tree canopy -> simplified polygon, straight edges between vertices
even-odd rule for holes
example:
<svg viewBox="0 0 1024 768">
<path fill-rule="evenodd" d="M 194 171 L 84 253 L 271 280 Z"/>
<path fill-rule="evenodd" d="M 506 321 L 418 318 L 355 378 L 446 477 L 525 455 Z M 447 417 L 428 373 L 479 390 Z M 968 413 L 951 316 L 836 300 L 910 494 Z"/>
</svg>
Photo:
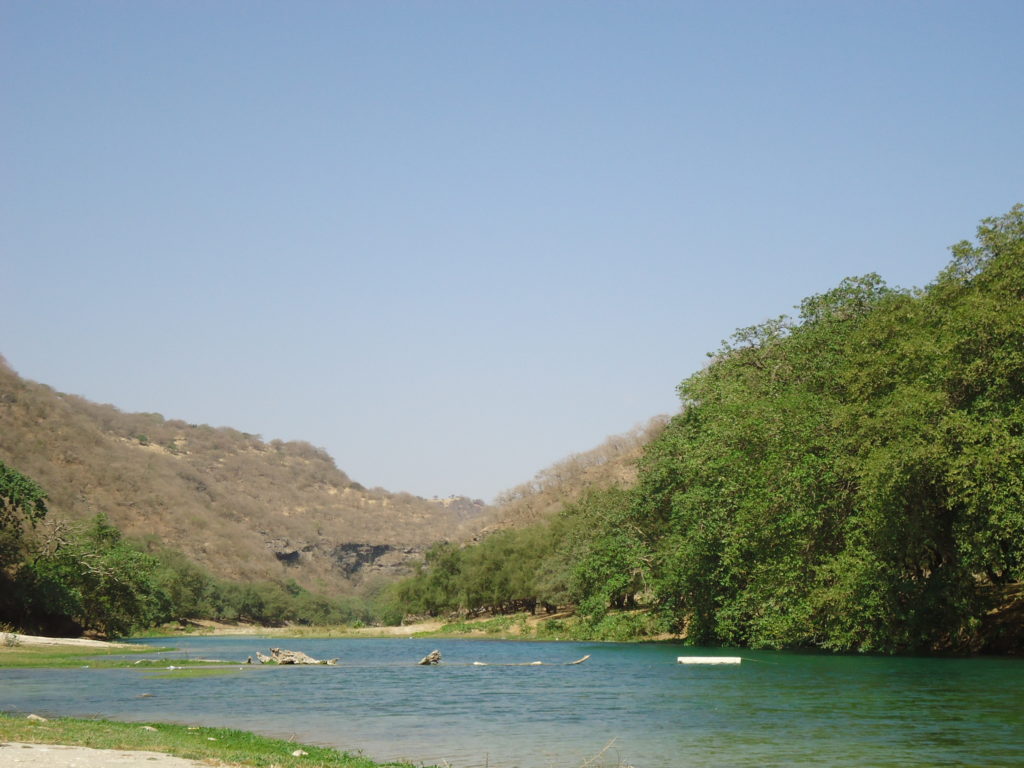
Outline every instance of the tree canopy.
<svg viewBox="0 0 1024 768">
<path fill-rule="evenodd" d="M 26 523 L 33 526 L 47 514 L 46 494 L 35 481 L 0 461 L 0 534 L 18 532 Z"/>
</svg>

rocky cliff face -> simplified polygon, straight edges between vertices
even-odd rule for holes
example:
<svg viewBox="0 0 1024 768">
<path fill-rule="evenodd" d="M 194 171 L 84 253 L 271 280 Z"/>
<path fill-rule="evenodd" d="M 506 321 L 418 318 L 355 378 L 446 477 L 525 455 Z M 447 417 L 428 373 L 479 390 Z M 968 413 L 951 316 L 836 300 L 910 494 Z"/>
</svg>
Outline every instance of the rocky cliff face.
<svg viewBox="0 0 1024 768">
<path fill-rule="evenodd" d="M 411 563 L 421 558 L 424 550 L 420 547 L 396 547 L 389 544 L 373 544 L 350 542 L 337 544 L 325 540 L 311 543 L 293 542 L 286 539 L 272 538 L 271 532 L 263 532 L 268 537 L 266 544 L 278 561 L 288 566 L 301 567 L 316 564 L 335 570 L 344 578 L 358 584 L 371 576 L 382 576 L 386 577 L 403 575 L 411 571 Z"/>
<path fill-rule="evenodd" d="M 302 442 L 263 441 L 258 435 L 166 419 L 158 414 L 129 414 L 21 378 L 0 360 L 0 459 L 36 480 L 49 493 L 51 516 L 80 521 L 102 511 L 127 535 L 150 543 L 176 547 L 220 577 L 258 580 L 289 578 L 318 591 L 349 591 L 374 576 L 392 577 L 408 572 L 410 562 L 434 541 L 468 539 L 491 512 L 483 503 L 459 497 L 429 500 L 407 494 L 365 488 L 351 480 L 324 451 Z"/>
</svg>

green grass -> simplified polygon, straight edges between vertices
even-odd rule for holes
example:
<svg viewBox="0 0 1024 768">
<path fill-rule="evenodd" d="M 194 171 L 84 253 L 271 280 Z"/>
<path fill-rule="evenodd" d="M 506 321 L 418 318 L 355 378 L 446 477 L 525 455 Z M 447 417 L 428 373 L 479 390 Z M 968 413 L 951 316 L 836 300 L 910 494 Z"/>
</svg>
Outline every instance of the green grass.
<svg viewBox="0 0 1024 768">
<path fill-rule="evenodd" d="M 531 631 L 527 624 L 527 614 L 522 613 L 513 615 L 503 615 L 484 620 L 467 620 L 445 624 L 435 631 L 416 633 L 415 637 L 469 637 L 482 634 L 491 636 L 497 639 L 525 639 L 529 637 Z"/>
<path fill-rule="evenodd" d="M 438 629 L 414 632 L 410 637 L 421 638 L 482 638 L 508 640 L 649 642 L 653 639 L 664 639 L 673 633 L 662 617 L 650 610 L 611 610 L 599 620 L 573 614 L 561 614 L 556 617 L 539 617 L 535 622 L 525 613 L 454 621 L 441 625 Z M 358 628 L 342 625 L 312 625 L 308 626 L 269 627 L 252 626 L 250 631 L 253 636 L 277 639 L 301 638 L 314 639 L 389 637 L 395 636 L 385 631 L 375 634 L 371 628 Z M 135 635 L 135 637 L 165 637 L 169 639 L 184 633 L 174 625 L 166 625 L 162 628 Z M 201 634 L 220 634 L 215 630 L 195 630 Z M 184 634 L 192 632 L 190 627 Z"/>
<path fill-rule="evenodd" d="M 312 625 L 308 626 L 293 626 L 273 628 L 259 632 L 269 637 L 322 639 L 362 637 L 365 635 L 351 627 L 343 625 Z"/>
<path fill-rule="evenodd" d="M 132 638 L 159 638 L 186 635 L 211 635 L 215 634 L 215 630 L 211 628 L 194 626 L 179 626 L 175 624 L 174 626 L 167 625 L 139 630 L 134 631 L 130 636 Z"/>
<path fill-rule="evenodd" d="M 167 666 L 168 661 L 115 659 L 105 657 L 156 653 L 174 649 L 149 647 L 129 648 L 121 647 L 113 648 L 59 646 L 20 646 L 0 647 L 0 668 L 21 667 L 39 668 L 48 667 L 118 667 L 150 665 Z"/>
<path fill-rule="evenodd" d="M 376 768 L 383 766 L 411 766 L 406 763 L 380 764 L 366 758 L 327 748 L 299 744 L 289 741 L 264 737 L 252 733 L 230 729 L 191 727 L 154 723 L 129 723 L 71 718 L 57 718 L 43 722 L 30 721 L 24 716 L 0 713 L 0 741 L 58 744 L 104 749 L 157 751 L 195 760 L 208 760 L 259 768 Z M 297 749 L 306 752 L 304 756 L 292 756 Z"/>
<path fill-rule="evenodd" d="M 176 679 L 203 678 L 223 675 L 238 674 L 241 670 L 237 667 L 233 667 L 197 668 L 190 667 L 186 668 L 177 668 L 173 670 L 168 670 L 155 674 L 144 675 L 146 679 Z"/>
<path fill-rule="evenodd" d="M 598 621 L 577 615 L 563 616 L 556 618 L 541 618 L 533 624 L 529 623 L 527 614 L 498 616 L 488 619 L 466 620 L 444 624 L 438 631 L 417 633 L 415 637 L 453 637 L 468 638 L 485 636 L 496 639 L 523 640 L 646 642 L 666 635 L 669 628 L 660 616 L 649 610 L 611 611 Z"/>
</svg>

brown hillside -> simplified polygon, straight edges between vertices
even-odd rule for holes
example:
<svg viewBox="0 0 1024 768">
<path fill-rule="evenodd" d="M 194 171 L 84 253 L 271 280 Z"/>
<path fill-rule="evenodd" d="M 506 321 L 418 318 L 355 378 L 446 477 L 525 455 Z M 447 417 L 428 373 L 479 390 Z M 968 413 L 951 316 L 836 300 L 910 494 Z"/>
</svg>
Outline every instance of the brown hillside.
<svg viewBox="0 0 1024 768">
<path fill-rule="evenodd" d="M 589 489 L 603 489 L 615 486 L 628 487 L 635 483 L 637 476 L 637 465 L 645 446 L 659 435 L 670 419 L 666 416 L 657 416 L 627 433 L 610 437 L 594 449 L 570 456 L 537 473 L 532 480 L 504 492 L 498 498 L 489 523 L 482 535 L 501 529 L 523 527 L 549 519 L 560 512 L 566 505 L 575 502 Z"/>
<path fill-rule="evenodd" d="M 304 442 L 263 441 L 258 435 L 167 419 L 158 414 L 130 414 L 20 378 L 0 357 L 0 460 L 35 479 L 49 494 L 50 516 L 82 519 L 103 511 L 126 535 L 179 548 L 216 575 L 247 580 L 293 578 L 310 589 L 347 592 L 373 574 L 396 575 L 429 544 L 439 539 L 456 539 L 471 535 L 487 510 L 482 502 L 461 498 L 431 501 L 405 493 L 392 494 L 380 489 L 367 490 L 339 470 L 327 453 Z"/>
</svg>

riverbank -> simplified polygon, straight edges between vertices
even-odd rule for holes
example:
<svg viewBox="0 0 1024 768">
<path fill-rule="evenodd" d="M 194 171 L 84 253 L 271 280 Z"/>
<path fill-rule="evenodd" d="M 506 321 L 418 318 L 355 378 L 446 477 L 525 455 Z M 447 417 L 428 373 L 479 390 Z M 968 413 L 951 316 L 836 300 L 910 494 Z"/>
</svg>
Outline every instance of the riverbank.
<svg viewBox="0 0 1024 768">
<path fill-rule="evenodd" d="M 4 636 L 4 646 L 9 647 L 60 647 L 98 649 L 125 648 L 133 648 L 132 644 L 84 638 L 64 638 L 28 635 L 10 632 L 6 632 Z"/>
<path fill-rule="evenodd" d="M 269 626 L 243 622 L 227 623 L 210 620 L 193 620 L 184 624 L 170 623 L 137 634 L 136 637 L 174 637 L 200 635 L 222 636 L 243 635 L 254 635 L 269 637 L 298 638 L 302 637 L 327 638 L 365 637 L 370 638 L 409 637 L 434 632 L 440 629 L 445 622 L 434 620 L 395 626 L 378 626 L 354 627 L 343 625 L 310 626 L 304 625 Z"/>
<path fill-rule="evenodd" d="M 355 768 L 412 767 L 407 763 L 378 763 L 369 759 L 332 749 L 265 737 L 240 730 L 150 723 L 146 724 L 72 718 L 35 719 L 20 715 L 0 713 L 0 768 L 31 765 L 35 768 L 106 768 L 113 765 L 123 768 L 208 768 L 212 765 L 263 768 Z"/>
<path fill-rule="evenodd" d="M 138 644 L 111 642 L 82 638 L 59 638 L 25 635 L 8 632 L 3 634 L 0 644 L 0 668 L 69 668 L 87 666 L 98 668 L 109 667 L 167 665 L 165 660 L 140 660 L 130 661 L 119 657 L 142 654 L 153 654 L 173 649 L 166 647 L 142 646 Z"/>
<path fill-rule="evenodd" d="M 374 626 L 354 627 L 345 625 L 325 626 L 292 625 L 273 627 L 243 622 L 227 623 L 207 620 L 170 623 L 135 634 L 135 638 L 165 638 L 172 642 L 174 638 L 196 636 L 252 636 L 287 639 L 401 638 L 474 639 L 566 641 L 608 641 L 625 642 L 680 641 L 684 636 L 659 631 L 656 620 L 647 610 L 612 611 L 597 625 L 590 624 L 571 611 L 539 615 L 525 613 L 457 619 L 432 619 L 395 626 Z M 81 638 L 55 638 L 25 635 L 8 632 L 3 634 L 0 652 L 7 647 L 36 648 L 96 649 L 113 653 L 115 649 L 137 649 L 136 645 Z"/>
<path fill-rule="evenodd" d="M 205 620 L 192 621 L 185 624 L 168 624 L 143 633 L 139 637 L 155 638 L 200 635 L 256 635 L 265 637 L 322 639 L 415 637 L 424 638 L 472 639 L 481 638 L 508 640 L 651 642 L 683 639 L 682 635 L 663 632 L 658 628 L 656 619 L 648 610 L 611 611 L 597 625 L 587 622 L 572 611 L 537 615 L 524 613 L 457 619 L 433 619 L 396 626 L 312 626 L 292 625 L 281 627 L 270 627 L 242 623 L 228 624 Z"/>
</svg>

